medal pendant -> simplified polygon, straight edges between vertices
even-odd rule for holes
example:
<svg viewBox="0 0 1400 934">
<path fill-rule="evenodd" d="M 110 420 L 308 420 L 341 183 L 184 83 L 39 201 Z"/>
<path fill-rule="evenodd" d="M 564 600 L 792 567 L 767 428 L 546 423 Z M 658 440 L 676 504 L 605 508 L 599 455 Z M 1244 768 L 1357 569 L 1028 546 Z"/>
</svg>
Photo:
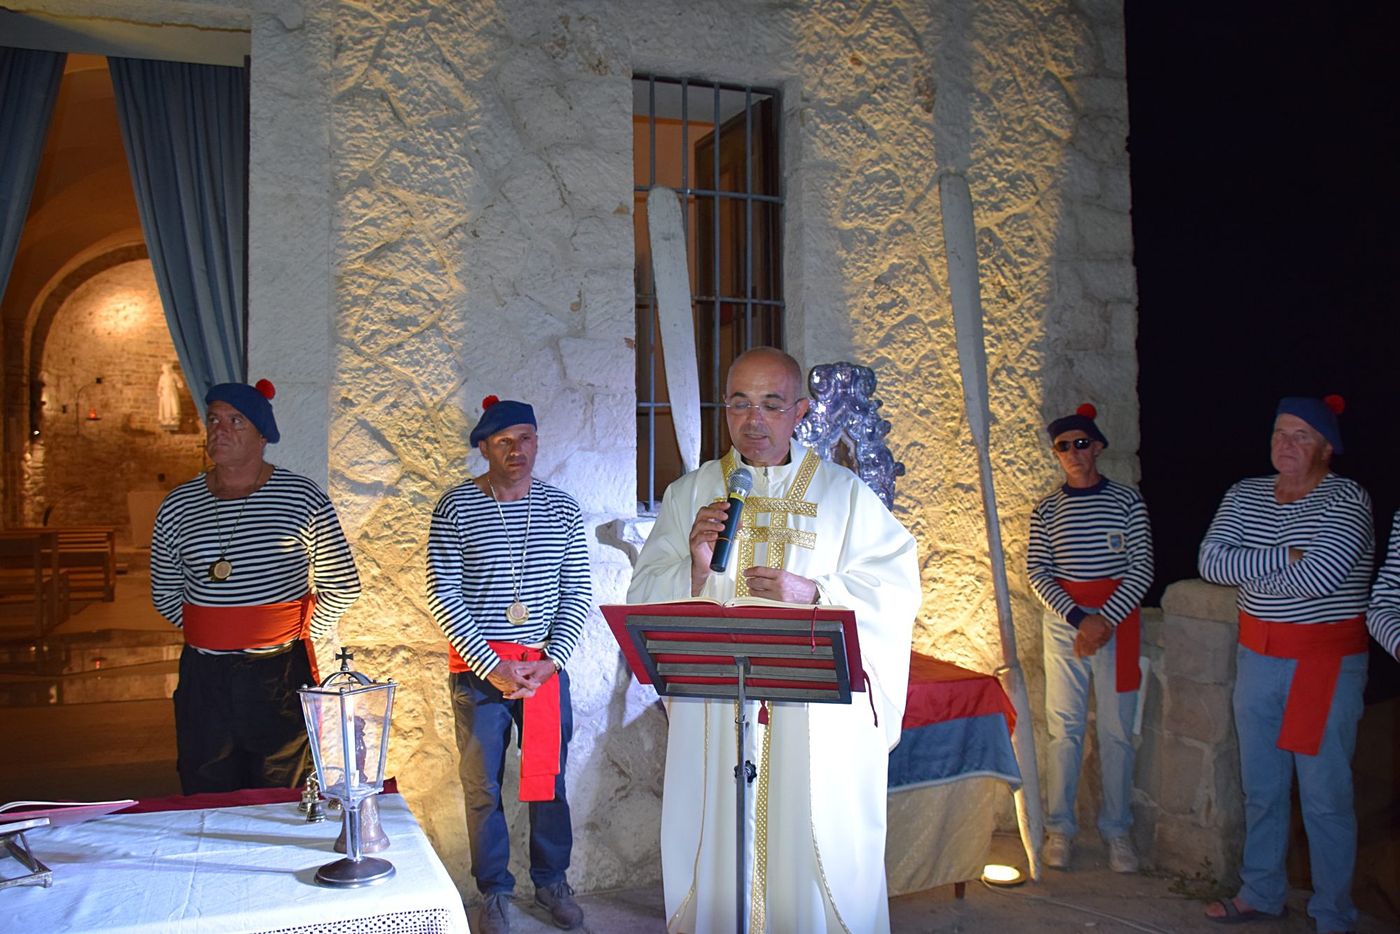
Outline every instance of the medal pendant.
<svg viewBox="0 0 1400 934">
<path fill-rule="evenodd" d="M 521 601 L 517 600 L 509 605 L 506 611 L 506 617 L 509 622 L 517 626 L 525 624 L 529 616 L 528 608 Z"/>
<path fill-rule="evenodd" d="M 223 582 L 231 577 L 232 569 L 231 562 L 224 558 L 220 558 L 211 564 L 209 571 L 209 576 L 211 580 Z"/>
</svg>

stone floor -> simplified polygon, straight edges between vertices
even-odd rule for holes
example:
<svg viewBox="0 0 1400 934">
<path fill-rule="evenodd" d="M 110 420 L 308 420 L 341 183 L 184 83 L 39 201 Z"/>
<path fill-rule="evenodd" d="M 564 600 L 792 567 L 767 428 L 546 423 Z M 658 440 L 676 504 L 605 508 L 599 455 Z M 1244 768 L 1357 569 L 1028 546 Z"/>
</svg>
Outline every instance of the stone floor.
<svg viewBox="0 0 1400 934">
<path fill-rule="evenodd" d="M 52 635 L 63 646 L 64 672 L 34 673 L 33 658 L 0 642 L 0 745 L 7 761 L 0 771 L 0 801 L 37 797 L 88 800 L 114 796 L 148 797 L 178 793 L 170 702 L 180 637 L 149 608 L 146 577 L 135 572 L 120 579 L 116 603 L 86 605 Z M 1193 881 L 1161 872 L 1124 876 L 1109 872 L 1101 845 L 1081 837 L 1072 872 L 1047 871 L 1042 881 L 1007 889 L 971 883 L 960 900 L 948 886 L 891 900 L 891 919 L 894 932 L 1144 931 L 1149 932 L 1215 931 L 1221 929 L 1201 916 L 1201 899 L 1211 895 Z M 662 896 L 658 885 L 581 896 L 587 931 L 620 934 L 664 931 Z M 1307 892 L 1293 892 L 1286 920 L 1251 925 L 1259 934 L 1303 934 L 1313 929 L 1305 913 Z M 513 908 L 516 934 L 542 934 L 555 930 L 524 888 Z M 1358 929 L 1365 934 L 1400 931 L 1400 924 L 1386 906 L 1396 905 L 1399 878 L 1380 895 L 1383 918 L 1364 917 Z M 1025 866 L 1017 838 L 998 834 L 993 845 L 993 860 Z M 1389 868 L 1399 864 L 1400 841 L 1382 841 Z"/>
</svg>

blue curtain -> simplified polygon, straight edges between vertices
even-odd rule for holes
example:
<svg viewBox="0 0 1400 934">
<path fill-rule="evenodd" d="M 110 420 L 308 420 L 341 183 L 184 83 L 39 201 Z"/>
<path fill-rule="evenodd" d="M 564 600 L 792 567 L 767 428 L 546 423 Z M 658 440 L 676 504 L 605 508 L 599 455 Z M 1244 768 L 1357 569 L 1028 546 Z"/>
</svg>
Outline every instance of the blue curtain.
<svg viewBox="0 0 1400 934">
<path fill-rule="evenodd" d="M 66 58 L 65 54 L 0 46 L 0 297 L 3 297 L 28 211 L 35 179 Z"/>
<path fill-rule="evenodd" d="M 110 57 L 110 65 L 119 119 L 143 229 L 172 338 L 194 399 L 203 414 L 203 395 L 212 384 L 246 380 L 246 102 L 244 70 L 237 68 Z"/>
</svg>

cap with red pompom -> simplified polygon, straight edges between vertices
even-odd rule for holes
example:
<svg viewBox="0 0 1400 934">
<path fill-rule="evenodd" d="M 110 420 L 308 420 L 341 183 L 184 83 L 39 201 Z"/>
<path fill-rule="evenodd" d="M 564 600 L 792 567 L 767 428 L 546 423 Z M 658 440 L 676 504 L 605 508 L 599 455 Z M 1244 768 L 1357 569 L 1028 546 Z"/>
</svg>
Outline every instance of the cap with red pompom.
<svg viewBox="0 0 1400 934">
<path fill-rule="evenodd" d="M 477 424 L 470 433 L 470 443 L 475 446 L 501 430 L 524 423 L 537 428 L 537 423 L 533 408 L 529 404 L 511 400 L 502 400 L 495 395 L 489 395 L 482 399 L 483 414 Z"/>
<path fill-rule="evenodd" d="M 1069 431 L 1080 430 L 1085 432 L 1088 437 L 1101 443 L 1105 449 L 1109 443 L 1096 424 L 1097 408 L 1088 402 L 1079 406 L 1074 413 L 1054 420 L 1045 428 L 1052 442 L 1061 435 Z"/>
<path fill-rule="evenodd" d="M 231 406 L 247 418 L 269 443 L 276 443 L 281 439 L 270 402 L 275 394 L 275 386 L 268 380 L 262 379 L 255 386 L 244 383 L 224 383 L 213 386 L 205 395 L 206 405 L 216 401 L 221 401 Z"/>
<path fill-rule="evenodd" d="M 1340 394 L 1330 394 L 1322 398 L 1308 397 L 1286 397 L 1281 400 L 1276 411 L 1276 416 L 1287 414 L 1301 419 L 1323 436 L 1337 454 L 1343 453 L 1343 446 L 1337 416 L 1345 412 L 1345 400 Z"/>
</svg>

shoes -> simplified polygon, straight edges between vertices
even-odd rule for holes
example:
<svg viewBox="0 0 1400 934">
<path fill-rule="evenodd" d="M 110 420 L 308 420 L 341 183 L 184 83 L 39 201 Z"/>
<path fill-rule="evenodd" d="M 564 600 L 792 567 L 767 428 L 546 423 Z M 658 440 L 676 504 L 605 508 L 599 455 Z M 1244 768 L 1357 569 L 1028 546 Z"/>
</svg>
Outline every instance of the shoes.
<svg viewBox="0 0 1400 934">
<path fill-rule="evenodd" d="M 1071 840 L 1067 835 L 1053 832 L 1048 834 L 1041 853 L 1042 859 L 1047 867 L 1064 870 L 1069 868 L 1071 857 Z"/>
<path fill-rule="evenodd" d="M 1112 871 L 1119 873 L 1138 873 L 1140 866 L 1139 859 L 1128 836 L 1111 838 L 1107 840 L 1110 867 Z"/>
<path fill-rule="evenodd" d="M 1207 907 L 1219 906 L 1223 914 L 1218 915 L 1206 914 L 1207 920 L 1222 924 L 1227 924 L 1231 925 L 1263 920 L 1278 920 L 1287 916 L 1286 908 L 1277 913 L 1266 912 L 1248 908 L 1242 909 L 1237 906 L 1234 898 L 1226 898 L 1209 903 Z"/>
<path fill-rule="evenodd" d="M 472 927 L 474 934 L 510 934 L 510 905 L 512 897 L 510 893 L 486 894 L 479 909 L 476 922 Z"/>
<path fill-rule="evenodd" d="M 583 911 L 574 898 L 573 890 L 567 882 L 562 881 L 553 885 L 536 888 L 534 899 L 536 904 L 548 910 L 552 921 L 557 927 L 567 930 L 578 927 L 583 921 Z"/>
</svg>

